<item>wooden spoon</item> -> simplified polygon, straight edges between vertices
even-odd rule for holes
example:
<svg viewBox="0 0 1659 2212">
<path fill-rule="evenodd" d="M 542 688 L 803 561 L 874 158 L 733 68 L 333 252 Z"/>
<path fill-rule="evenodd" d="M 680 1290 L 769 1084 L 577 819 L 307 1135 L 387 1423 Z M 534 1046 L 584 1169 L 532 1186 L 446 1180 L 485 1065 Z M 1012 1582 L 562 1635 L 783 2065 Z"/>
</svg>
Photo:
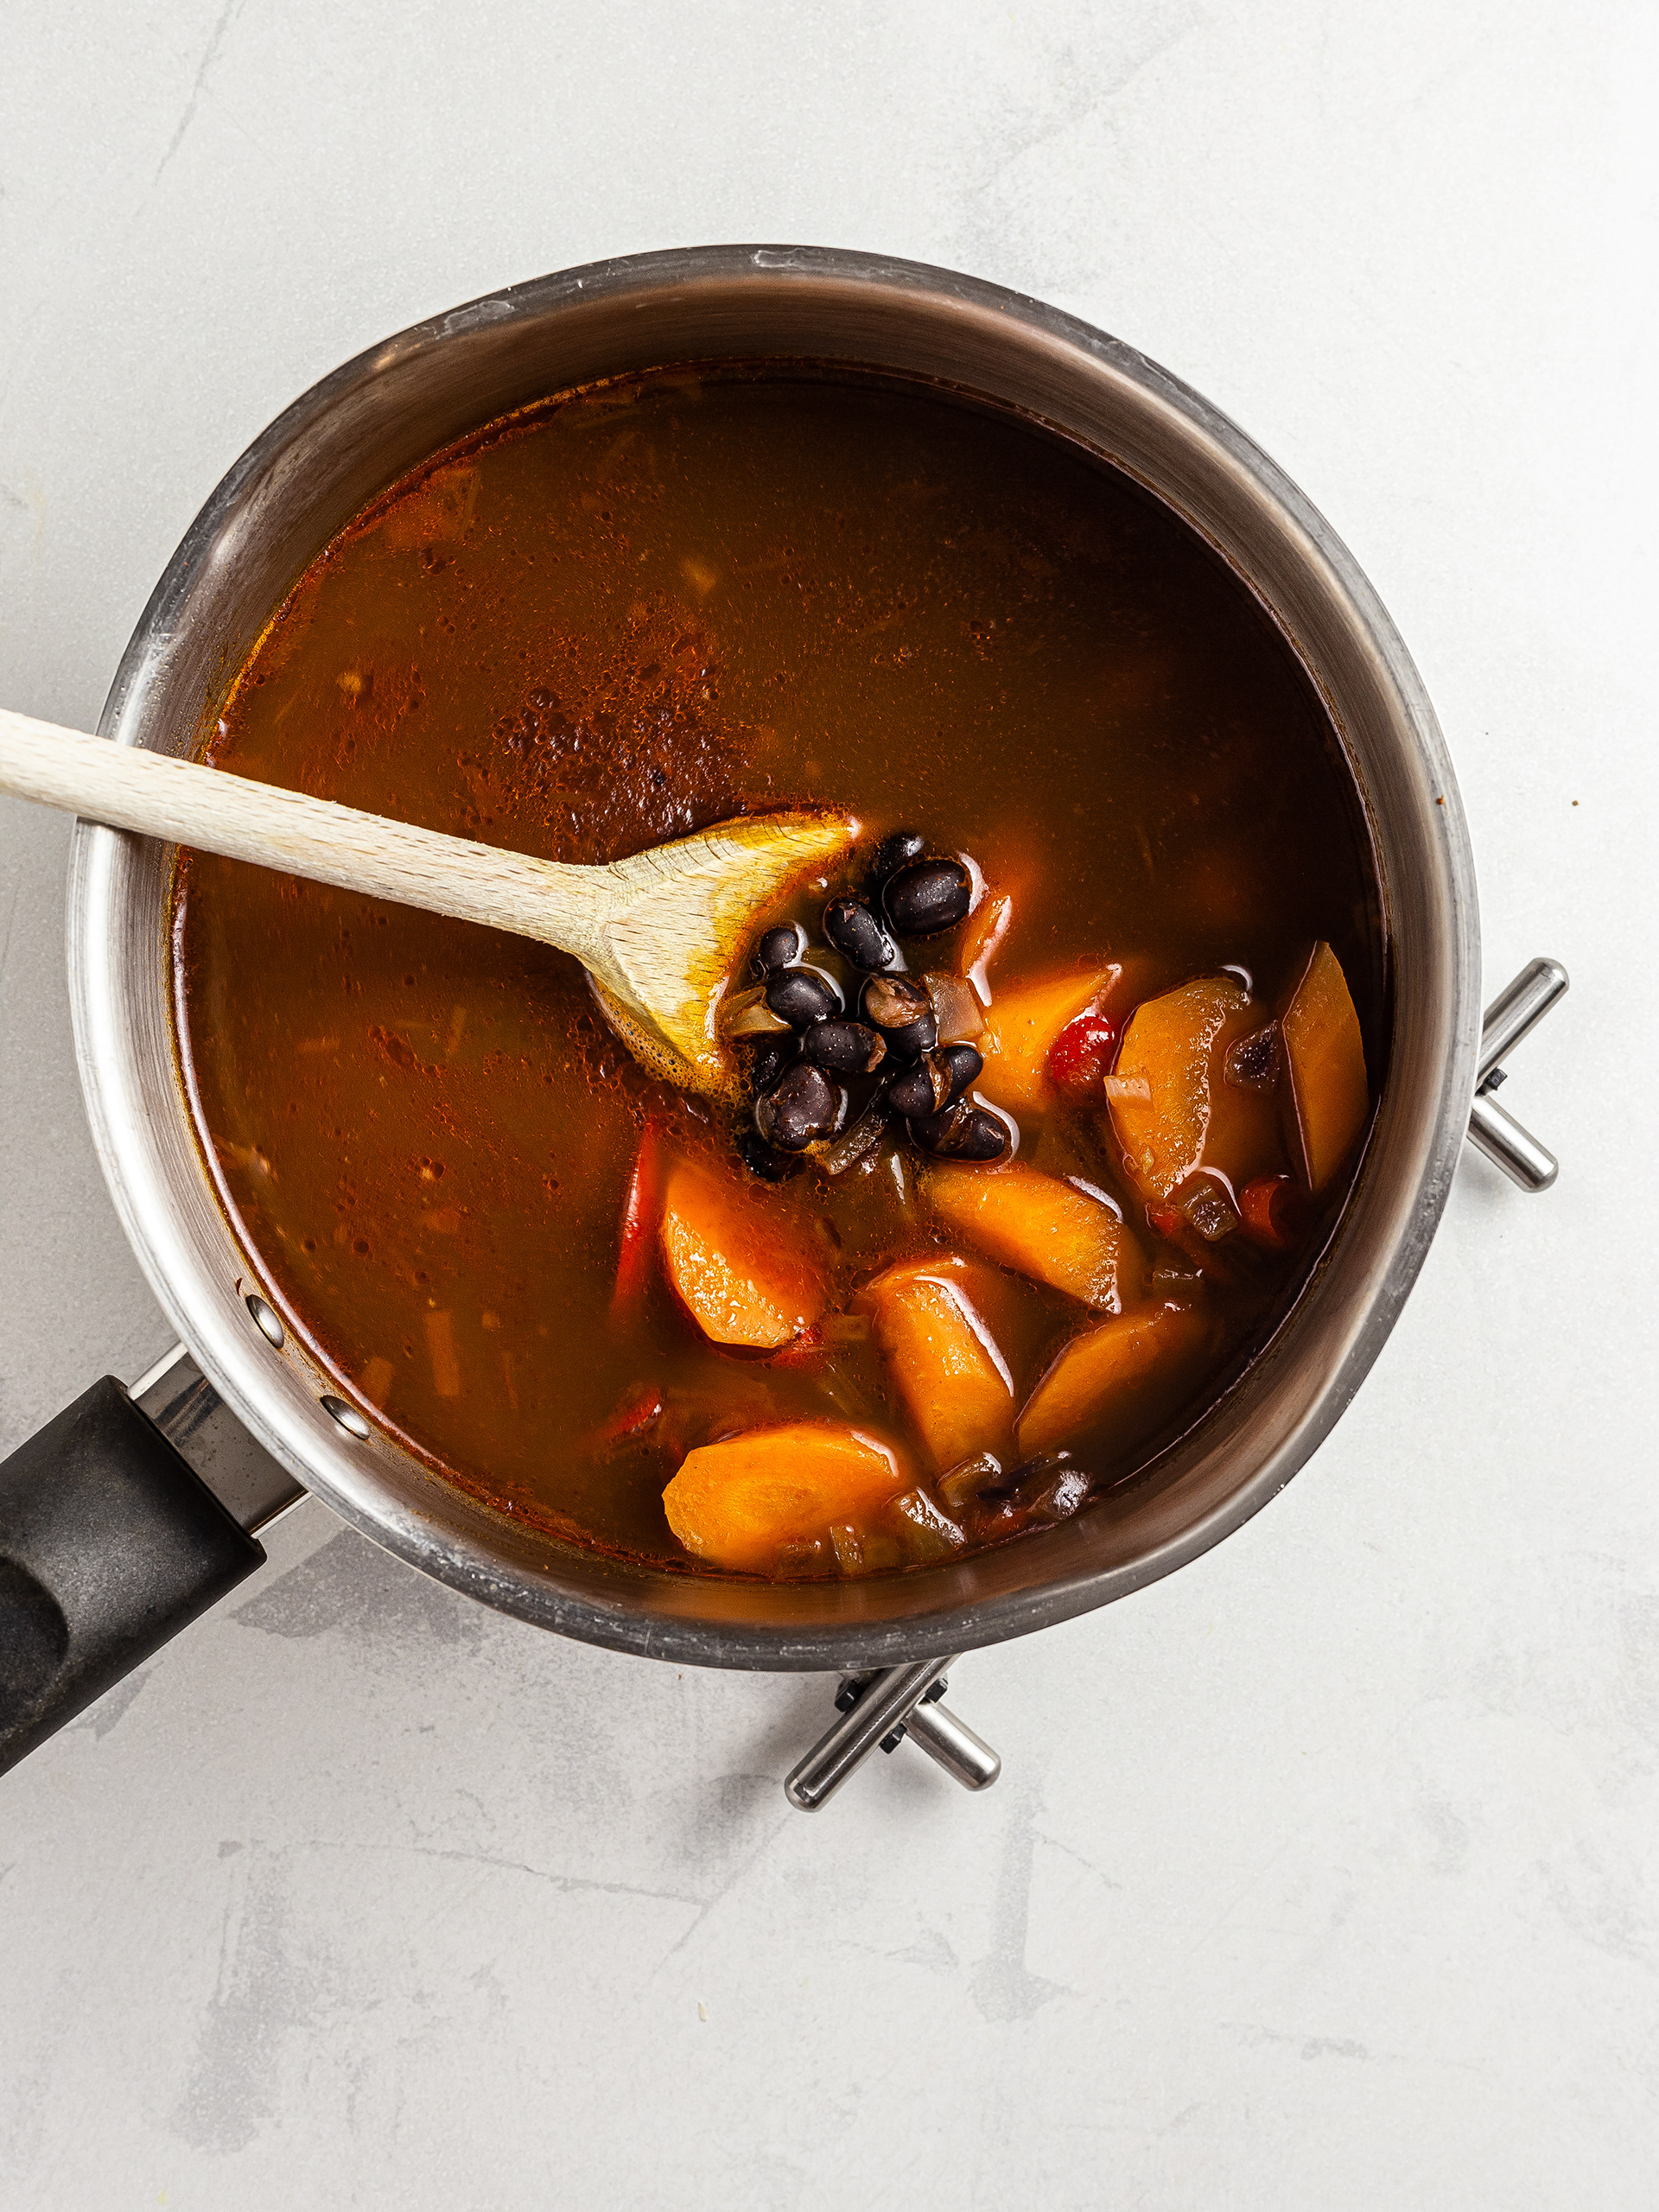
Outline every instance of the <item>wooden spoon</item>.
<svg viewBox="0 0 1659 2212">
<path fill-rule="evenodd" d="M 836 859 L 859 833 L 855 818 L 823 810 L 741 818 L 604 867 L 563 865 L 448 836 L 165 755 L 115 743 L 0 709 L 0 790 L 118 829 L 139 832 L 365 894 L 528 936 L 575 956 L 587 969 L 601 1007 L 632 1050 L 652 1071 L 688 1088 L 728 1095 L 735 1075 L 715 1036 L 714 1009 L 738 950 L 760 917 L 792 882 Z"/>
</svg>

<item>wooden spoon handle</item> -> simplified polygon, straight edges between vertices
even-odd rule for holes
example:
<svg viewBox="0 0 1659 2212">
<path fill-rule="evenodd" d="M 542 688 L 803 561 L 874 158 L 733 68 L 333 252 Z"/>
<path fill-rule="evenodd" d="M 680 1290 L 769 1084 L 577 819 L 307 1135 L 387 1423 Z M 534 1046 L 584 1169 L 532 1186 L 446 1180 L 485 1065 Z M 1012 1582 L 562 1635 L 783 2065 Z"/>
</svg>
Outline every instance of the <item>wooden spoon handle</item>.
<svg viewBox="0 0 1659 2212">
<path fill-rule="evenodd" d="M 79 733 L 0 709 L 0 790 L 113 828 L 131 830 L 376 897 L 532 937 L 590 961 L 611 897 L 605 870 L 549 862 L 391 820 L 193 763 Z"/>
</svg>

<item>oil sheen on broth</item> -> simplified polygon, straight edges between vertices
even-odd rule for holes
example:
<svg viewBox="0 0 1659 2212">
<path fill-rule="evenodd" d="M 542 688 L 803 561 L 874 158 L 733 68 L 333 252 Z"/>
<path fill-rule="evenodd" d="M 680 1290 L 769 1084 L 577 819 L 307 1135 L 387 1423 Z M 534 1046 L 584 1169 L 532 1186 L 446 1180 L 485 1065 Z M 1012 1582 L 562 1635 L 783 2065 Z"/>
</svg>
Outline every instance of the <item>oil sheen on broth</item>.
<svg viewBox="0 0 1659 2212">
<path fill-rule="evenodd" d="M 1356 1001 L 1374 1096 L 1383 1055 L 1383 938 L 1363 815 L 1332 732 L 1298 660 L 1226 567 L 1157 501 L 1109 467 L 1046 432 L 935 391 L 791 365 L 735 365 L 715 373 L 659 372 L 561 397 L 476 435 L 407 478 L 353 523 L 302 576 L 238 675 L 207 751 L 219 768 L 553 860 L 605 861 L 742 811 L 811 800 L 852 809 L 874 840 L 902 823 L 973 861 L 1013 906 L 988 987 L 1121 964 L 1109 1014 L 1232 968 L 1270 1020 L 1319 941 L 1332 947 Z M 689 1450 L 736 1430 L 810 1419 L 851 1424 L 927 1461 L 857 1294 L 892 1261 L 965 1249 L 923 1201 L 913 1154 L 889 1146 L 834 1181 L 811 1166 L 775 1187 L 737 1166 L 729 1114 L 652 1084 L 601 1027 L 576 965 L 535 944 L 206 856 L 182 858 L 175 895 L 175 1001 L 181 1065 L 205 1153 L 263 1285 L 353 1400 L 450 1481 L 549 1534 L 696 1570 L 666 1523 L 662 1491 Z M 1020 1163 L 1082 1180 L 1119 1206 L 1163 1281 L 1196 1286 L 1207 1320 L 1202 1350 L 1123 1422 L 1085 1423 L 1074 1457 L 1109 1486 L 1198 1412 L 1284 1312 L 1341 1191 L 1328 1191 L 1287 1250 L 1159 1236 L 1103 1116 L 1050 1104 L 1021 1120 Z M 740 1180 L 762 1227 L 812 1253 L 839 1324 L 778 1357 L 715 1348 L 671 1293 L 654 1248 L 619 1285 L 619 1237 L 633 1166 L 645 1130 L 673 1154 Z M 968 1254 L 1018 1406 L 1088 1313 L 1072 1298 Z M 824 890 L 791 909 L 814 925 Z"/>
</svg>

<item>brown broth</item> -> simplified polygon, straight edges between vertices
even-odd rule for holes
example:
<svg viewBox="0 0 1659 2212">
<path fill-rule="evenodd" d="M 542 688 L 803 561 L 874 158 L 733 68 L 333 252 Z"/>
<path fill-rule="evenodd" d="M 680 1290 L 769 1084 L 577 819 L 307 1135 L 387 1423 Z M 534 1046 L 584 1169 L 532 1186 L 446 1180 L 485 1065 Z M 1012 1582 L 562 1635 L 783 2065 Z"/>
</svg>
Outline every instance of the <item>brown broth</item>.
<svg viewBox="0 0 1659 2212">
<path fill-rule="evenodd" d="M 480 433 L 393 487 L 308 568 L 240 672 L 207 752 L 220 768 L 555 860 L 607 861 L 742 810 L 809 799 L 850 807 L 875 835 L 912 823 L 1016 895 L 992 984 L 1117 959 L 1127 968 L 1118 1007 L 1226 963 L 1249 970 L 1268 1018 L 1315 938 L 1333 944 L 1357 1001 L 1375 1093 L 1383 1052 L 1383 936 L 1362 811 L 1329 722 L 1298 660 L 1244 588 L 1184 524 L 1122 474 L 1048 433 L 931 390 L 778 364 L 697 375 L 664 372 L 561 397 Z M 665 1525 L 660 1496 L 684 1448 L 734 1427 L 823 1414 L 903 1437 L 899 1405 L 871 1342 L 779 1360 L 721 1352 L 702 1338 L 659 1277 L 623 1323 L 610 1312 L 621 1212 L 639 1130 L 655 1116 L 683 1147 L 731 1161 L 730 1116 L 651 1084 L 597 1024 L 575 964 L 527 942 L 202 855 L 181 860 L 175 907 L 181 1060 L 207 1160 L 266 1289 L 359 1406 L 456 1484 L 550 1532 L 689 1567 Z M 747 1187 L 743 1200 L 823 1254 L 841 1311 L 885 1259 L 930 1246 L 931 1225 L 885 1153 L 866 1174 Z M 1125 1477 L 1262 1341 L 1310 1262 L 1314 1240 L 1281 1261 L 1214 1267 L 1206 1291 L 1224 1324 L 1208 1376 L 1135 1438 L 1080 1439 L 1105 1477 Z M 988 1313 L 1022 1399 L 1081 1311 L 1057 1294 L 1001 1275 Z M 1027 1131 L 1022 1158 L 1090 1175 L 1143 1218 L 1092 1126 L 1059 1114 Z M 632 1446 L 594 1443 L 641 1388 L 668 1392 L 675 1414 Z"/>
</svg>

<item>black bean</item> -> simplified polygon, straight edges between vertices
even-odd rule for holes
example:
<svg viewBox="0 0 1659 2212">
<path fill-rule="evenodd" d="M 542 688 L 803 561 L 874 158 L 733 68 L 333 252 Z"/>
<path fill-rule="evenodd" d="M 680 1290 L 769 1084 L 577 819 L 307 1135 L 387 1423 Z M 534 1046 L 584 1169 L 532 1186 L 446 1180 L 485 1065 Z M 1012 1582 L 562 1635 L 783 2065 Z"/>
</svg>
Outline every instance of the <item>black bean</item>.
<svg viewBox="0 0 1659 2212">
<path fill-rule="evenodd" d="M 986 1161 L 1000 1158 L 1009 1147 L 1009 1135 L 1006 1125 L 995 1115 L 982 1109 L 973 1108 L 957 1129 L 952 1156 L 971 1161 Z"/>
<path fill-rule="evenodd" d="M 938 1037 L 937 1021 L 930 1013 L 929 1016 L 907 1027 L 886 1033 L 890 1056 L 896 1061 L 912 1060 L 934 1048 Z"/>
<path fill-rule="evenodd" d="M 781 1036 L 766 1038 L 755 1052 L 750 1068 L 751 1092 L 756 1096 L 772 1089 L 795 1054 L 798 1041 L 792 1033 L 786 1033 Z"/>
<path fill-rule="evenodd" d="M 871 866 L 870 880 L 873 886 L 879 888 L 902 868 L 921 858 L 926 851 L 926 839 L 917 831 L 900 830 L 889 835 L 878 849 Z"/>
<path fill-rule="evenodd" d="M 868 904 L 854 897 L 842 897 L 831 901 L 823 912 L 823 925 L 827 940 L 857 968 L 872 973 L 894 968 L 899 957 L 896 944 Z"/>
<path fill-rule="evenodd" d="M 934 1064 L 938 1055 L 934 1052 L 918 1060 L 897 1076 L 888 1089 L 888 1100 L 895 1110 L 912 1119 L 926 1116 L 940 1109 L 946 1102 L 937 1079 Z"/>
<path fill-rule="evenodd" d="M 843 1096 L 839 1085 L 810 1062 L 801 1061 L 787 1071 L 772 1091 L 756 1102 L 755 1120 L 761 1135 L 784 1152 L 797 1152 L 834 1132 L 842 1109 Z"/>
<path fill-rule="evenodd" d="M 950 1077 L 950 1085 L 944 1103 L 950 1103 L 958 1098 L 982 1071 L 984 1063 L 980 1053 L 970 1045 L 957 1043 L 942 1046 L 932 1057 L 948 1067 Z"/>
<path fill-rule="evenodd" d="M 1279 1026 L 1272 1022 L 1231 1044 L 1224 1061 L 1224 1078 L 1232 1086 L 1258 1093 L 1270 1093 L 1277 1085 L 1281 1063 L 1281 1052 Z"/>
<path fill-rule="evenodd" d="M 841 1012 L 841 998 L 831 984 L 817 971 L 804 968 L 789 968 L 774 974 L 766 986 L 766 1002 L 770 1011 L 798 1029 Z"/>
<path fill-rule="evenodd" d="M 972 1109 L 959 1103 L 932 1113 L 910 1117 L 908 1126 L 912 1138 L 927 1152 L 948 1155 L 952 1148 L 951 1141 L 957 1126 Z"/>
<path fill-rule="evenodd" d="M 911 1058 L 933 1049 L 938 1041 L 938 1024 L 929 996 L 923 987 L 904 977 L 873 977 L 866 983 L 859 1002 L 861 1020 L 883 1032 L 889 1053 L 899 1058 Z"/>
<path fill-rule="evenodd" d="M 753 972 L 759 976 L 767 976 L 798 961 L 805 948 L 804 934 L 796 924 L 777 925 L 767 930 L 760 939 L 753 958 Z"/>
<path fill-rule="evenodd" d="M 843 1018 L 830 1018 L 813 1024 L 803 1035 L 802 1050 L 806 1060 L 844 1076 L 872 1072 L 886 1057 L 887 1046 L 880 1033 L 860 1022 Z"/>
<path fill-rule="evenodd" d="M 737 1150 L 745 1165 L 754 1173 L 771 1182 L 779 1182 L 797 1172 L 800 1165 L 798 1160 L 779 1151 L 753 1128 L 740 1130 L 737 1139 Z"/>
<path fill-rule="evenodd" d="M 938 1156 L 976 1161 L 997 1159 L 1007 1147 L 1008 1139 L 1006 1127 L 997 1117 L 963 1099 L 938 1113 L 910 1120 L 911 1135 L 925 1150 Z"/>
<path fill-rule="evenodd" d="M 953 859 L 924 860 L 903 868 L 885 887 L 883 897 L 887 920 L 901 938 L 933 935 L 953 926 L 966 916 L 972 899 L 972 880 L 965 865 Z"/>
<path fill-rule="evenodd" d="M 938 1114 L 952 1103 L 980 1071 L 983 1063 L 971 1047 L 955 1046 L 933 1049 L 895 1079 L 888 1094 L 893 1108 L 911 1119 Z"/>
</svg>

